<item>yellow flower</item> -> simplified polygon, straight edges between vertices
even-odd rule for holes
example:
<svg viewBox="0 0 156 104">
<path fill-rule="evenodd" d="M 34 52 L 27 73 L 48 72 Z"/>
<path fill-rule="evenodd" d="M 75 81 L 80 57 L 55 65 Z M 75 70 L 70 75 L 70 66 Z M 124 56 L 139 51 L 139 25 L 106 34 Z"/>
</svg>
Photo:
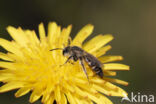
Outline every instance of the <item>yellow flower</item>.
<svg viewBox="0 0 156 104">
<path fill-rule="evenodd" d="M 103 63 L 105 63 L 103 69 L 104 74 L 104 78 L 101 78 L 94 74 L 92 70 L 85 64 L 89 78 L 89 82 L 87 79 L 80 66 L 79 62 L 74 62 L 74 64 L 68 63 L 60 67 L 66 60 L 67 58 L 62 55 L 62 50 L 50 51 L 51 49 L 58 48 L 63 48 L 64 43 L 67 47 L 67 43 L 72 26 L 70 25 L 66 28 L 60 29 L 62 28 L 54 22 L 49 23 L 47 35 L 46 34 L 44 27 L 42 23 L 39 26 L 39 39 L 35 32 L 30 30 L 23 30 L 20 28 L 15 28 L 10 25 L 7 29 L 9 33 L 14 40 L 10 41 L 0 38 L 0 46 L 9 52 L 7 53 L 0 53 L 0 58 L 2 59 L 0 62 L 0 66 L 2 70 L 0 70 L 0 81 L 4 83 L 4 85 L 0 87 L 0 92 L 4 92 L 9 91 L 15 89 L 19 89 L 15 94 L 16 98 L 22 96 L 32 91 L 29 101 L 32 103 L 36 101 L 41 98 L 42 104 L 52 104 L 55 100 L 59 104 L 67 104 L 67 100 L 71 104 L 89 104 L 94 102 L 98 104 L 113 104 L 106 96 L 118 96 L 122 97 L 127 93 L 119 87 L 111 83 L 116 83 L 124 85 L 128 85 L 128 83 L 124 81 L 117 79 L 108 78 L 108 76 L 116 76 L 116 70 L 129 70 L 129 66 L 117 63 L 107 63 L 114 61 L 120 60 L 124 59 L 120 56 L 106 56 L 104 55 L 107 51 L 111 49 L 111 45 L 105 45 L 114 38 L 110 34 L 102 35 L 98 35 L 94 38 L 87 42 L 83 44 L 84 40 L 92 33 L 93 29 L 93 25 L 89 24 L 81 29 L 73 40 L 71 44 L 77 46 L 79 46 L 99 59 Z"/>
</svg>

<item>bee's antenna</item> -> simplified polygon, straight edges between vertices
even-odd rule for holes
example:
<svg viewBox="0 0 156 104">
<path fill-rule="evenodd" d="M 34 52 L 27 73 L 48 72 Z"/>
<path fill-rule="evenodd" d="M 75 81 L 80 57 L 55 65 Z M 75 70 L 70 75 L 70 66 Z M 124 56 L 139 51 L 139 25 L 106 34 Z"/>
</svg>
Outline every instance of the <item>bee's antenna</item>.
<svg viewBox="0 0 156 104">
<path fill-rule="evenodd" d="M 49 51 L 58 50 L 64 50 L 61 48 L 54 48 L 56 49 L 52 49 Z"/>
</svg>

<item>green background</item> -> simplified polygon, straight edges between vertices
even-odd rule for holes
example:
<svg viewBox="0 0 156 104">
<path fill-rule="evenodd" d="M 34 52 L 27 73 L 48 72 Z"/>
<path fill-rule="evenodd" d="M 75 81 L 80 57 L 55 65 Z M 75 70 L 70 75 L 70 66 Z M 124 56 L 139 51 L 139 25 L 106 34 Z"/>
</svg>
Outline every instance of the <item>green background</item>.
<svg viewBox="0 0 156 104">
<path fill-rule="evenodd" d="M 152 95 L 156 95 L 156 85 L 155 81 L 156 71 L 156 25 L 156 0 L 61 0 L 0 0 L 0 37 L 11 40 L 11 38 L 7 32 L 6 28 L 9 24 L 16 27 L 20 26 L 25 29 L 35 29 L 37 32 L 38 24 L 44 22 L 46 28 L 49 21 L 56 21 L 60 25 L 64 27 L 69 24 L 73 25 L 72 33 L 72 37 L 85 25 L 89 23 L 93 24 L 95 27 L 94 31 L 90 38 L 101 33 L 105 34 L 110 33 L 116 38 L 110 43 L 113 46 L 112 50 L 108 54 L 116 55 L 120 55 L 124 56 L 124 61 L 121 62 L 131 66 L 131 71 L 118 72 L 117 77 L 116 77 L 127 81 L 130 83 L 129 86 L 120 86 L 130 93 L 132 92 L 136 93 L 140 92 L 141 94 Z M 0 94 L 0 104 L 29 104 L 28 100 L 30 94 L 17 99 L 13 96 L 15 91 Z M 119 104 L 123 104 L 120 102 L 121 98 L 113 97 L 109 97 L 114 103 Z M 35 104 L 40 104 L 40 102 L 36 102 Z M 4 51 L 1 47 L 1 51 L 5 52 Z"/>
</svg>

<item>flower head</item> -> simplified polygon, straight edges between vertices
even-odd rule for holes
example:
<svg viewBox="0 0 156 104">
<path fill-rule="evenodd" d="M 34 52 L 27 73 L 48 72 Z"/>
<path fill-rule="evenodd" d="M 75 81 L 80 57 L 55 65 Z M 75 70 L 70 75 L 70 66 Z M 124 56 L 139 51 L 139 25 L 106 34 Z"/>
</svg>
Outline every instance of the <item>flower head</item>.
<svg viewBox="0 0 156 104">
<path fill-rule="evenodd" d="M 72 26 L 70 25 L 66 28 L 61 29 L 61 27 L 54 22 L 49 23 L 47 35 L 46 34 L 44 27 L 42 23 L 39 26 L 39 39 L 35 32 L 30 30 L 24 30 L 20 28 L 15 28 L 10 25 L 7 29 L 9 33 L 14 40 L 10 41 L 0 38 L 0 45 L 9 53 L 0 53 L 0 58 L 2 59 L 0 62 L 0 66 L 3 70 L 0 70 L 0 81 L 4 83 L 4 85 L 0 87 L 0 92 L 4 92 L 9 91 L 15 89 L 19 89 L 15 94 L 16 98 L 22 96 L 32 91 L 29 101 L 32 103 L 36 101 L 41 98 L 42 104 L 51 104 L 55 101 L 59 104 L 67 104 L 67 100 L 71 104 L 89 104 L 93 102 L 100 104 L 113 104 L 106 96 L 119 96 L 123 97 L 127 93 L 119 87 L 111 83 L 116 83 L 124 85 L 128 85 L 128 83 L 117 79 L 109 78 L 108 76 L 116 76 L 116 70 L 129 70 L 129 66 L 117 63 L 108 63 L 115 61 L 124 59 L 120 56 L 108 56 L 104 55 L 107 51 L 111 49 L 111 45 L 105 45 L 114 38 L 110 34 L 102 35 L 98 35 L 89 41 L 85 43 L 83 43 L 86 38 L 92 33 L 93 29 L 93 25 L 88 24 L 79 31 L 75 38 L 71 41 L 71 45 L 75 46 L 79 46 L 87 52 L 98 58 L 104 64 L 103 68 L 104 78 L 99 78 L 85 62 L 85 66 L 89 77 L 89 82 L 82 70 L 81 66 L 78 61 L 72 64 L 68 63 L 62 66 L 61 65 L 68 59 L 62 55 L 62 50 L 50 51 L 51 49 L 58 48 L 64 48 L 63 43 L 66 47 L 67 45 Z"/>
</svg>

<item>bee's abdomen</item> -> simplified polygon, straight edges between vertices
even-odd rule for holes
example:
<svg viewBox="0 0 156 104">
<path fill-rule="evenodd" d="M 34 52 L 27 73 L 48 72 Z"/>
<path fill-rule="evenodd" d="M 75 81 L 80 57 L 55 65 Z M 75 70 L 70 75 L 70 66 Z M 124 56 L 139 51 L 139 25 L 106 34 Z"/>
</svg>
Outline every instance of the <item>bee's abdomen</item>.
<svg viewBox="0 0 156 104">
<path fill-rule="evenodd" d="M 93 66 L 91 67 L 94 72 L 102 78 L 103 76 L 103 72 L 101 67 Z"/>
<path fill-rule="evenodd" d="M 102 78 L 103 77 L 103 73 L 102 69 L 97 63 L 92 60 L 93 61 L 86 59 L 86 61 L 91 69 L 98 75 Z"/>
<path fill-rule="evenodd" d="M 103 76 L 103 72 L 101 67 L 101 63 L 94 57 L 91 55 L 86 55 L 85 58 L 84 58 L 88 65 L 96 74 L 102 78 Z"/>
</svg>

